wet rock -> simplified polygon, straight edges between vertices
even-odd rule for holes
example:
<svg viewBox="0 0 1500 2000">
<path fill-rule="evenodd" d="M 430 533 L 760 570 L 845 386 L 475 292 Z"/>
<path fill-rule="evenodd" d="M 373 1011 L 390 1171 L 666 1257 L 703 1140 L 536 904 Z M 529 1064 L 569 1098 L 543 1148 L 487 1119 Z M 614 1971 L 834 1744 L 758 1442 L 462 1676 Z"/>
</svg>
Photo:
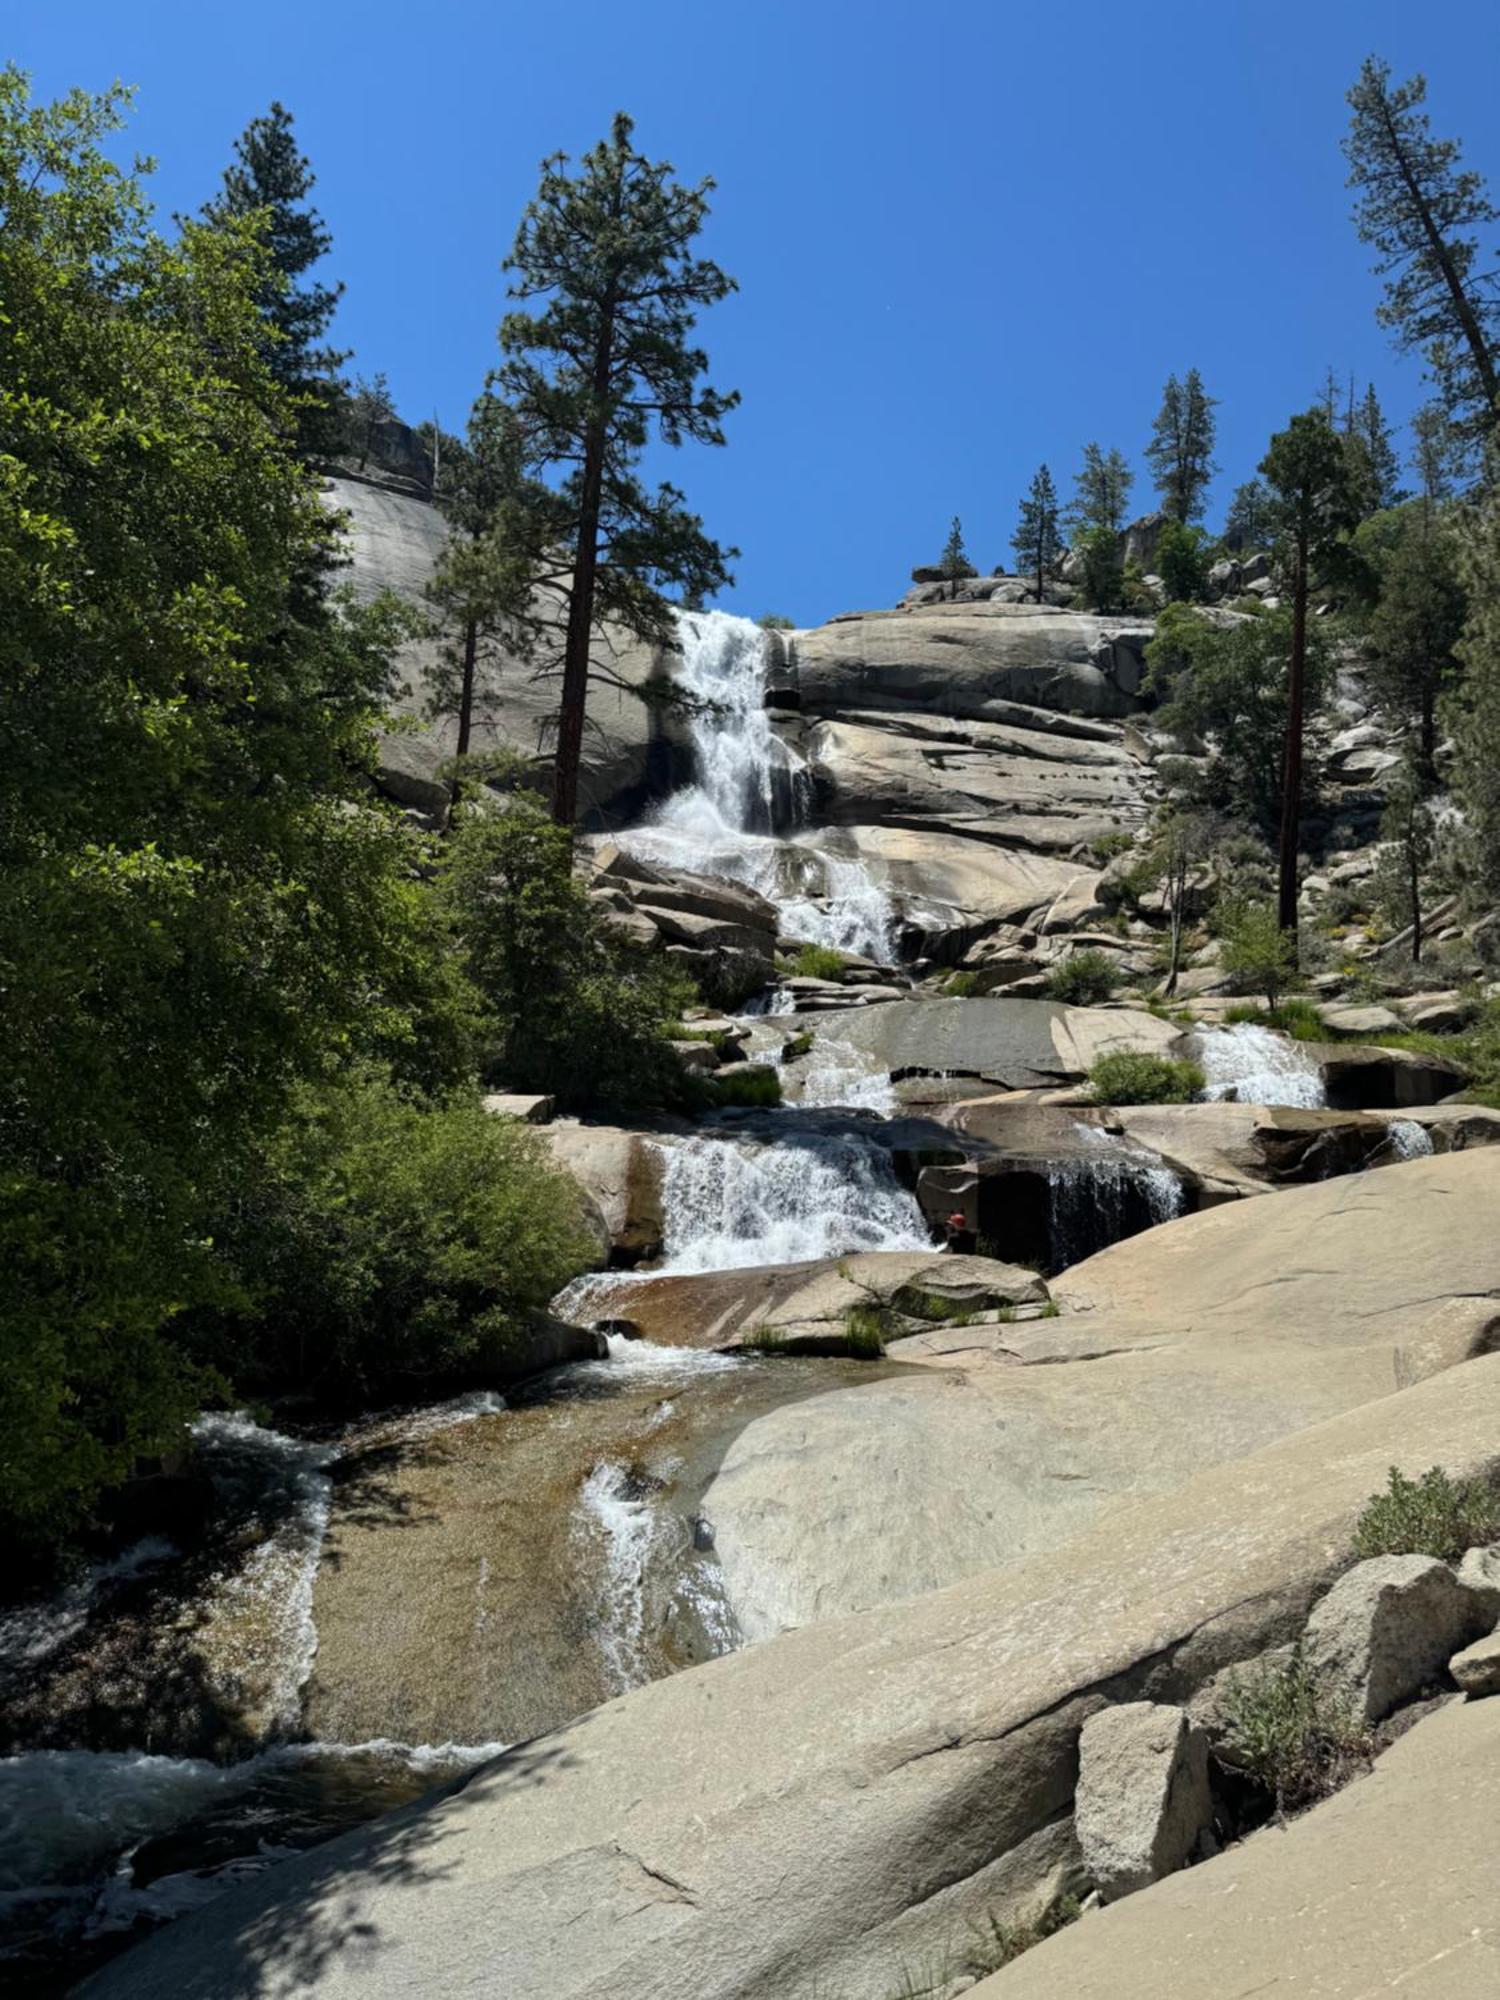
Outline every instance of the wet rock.
<svg viewBox="0 0 1500 2000">
<path fill-rule="evenodd" d="M 1103 1708 L 1084 1723 L 1080 1739 L 1080 1769 L 1075 1805 L 1075 1829 L 1085 1865 L 1106 1903 L 1116 1901 L 1181 1868 L 1187 1861 L 1212 1819 L 1205 1740 L 1181 1709 L 1146 1701 Z"/>
<path fill-rule="evenodd" d="M 1305 1653 L 1310 1666 L 1351 1702 L 1363 1723 L 1376 1723 L 1440 1672 L 1452 1654 L 1482 1627 L 1483 1609 L 1446 1564 L 1434 1558 L 1415 1555 L 1380 1557 L 1359 1563 L 1342 1578 L 1314 1609 L 1305 1634 Z"/>
</svg>

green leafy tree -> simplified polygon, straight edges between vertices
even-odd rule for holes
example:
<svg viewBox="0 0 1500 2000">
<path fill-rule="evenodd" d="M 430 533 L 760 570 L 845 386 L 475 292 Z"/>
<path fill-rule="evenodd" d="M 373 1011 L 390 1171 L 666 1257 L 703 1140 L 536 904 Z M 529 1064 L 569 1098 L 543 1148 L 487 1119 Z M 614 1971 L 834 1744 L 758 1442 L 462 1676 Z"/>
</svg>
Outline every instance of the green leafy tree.
<svg viewBox="0 0 1500 2000">
<path fill-rule="evenodd" d="M 1018 525 L 1010 541 L 1021 571 L 1034 575 L 1037 601 L 1042 602 L 1046 575 L 1055 565 L 1062 551 L 1059 502 L 1049 468 L 1044 464 L 1038 469 L 1022 502 Z"/>
<path fill-rule="evenodd" d="M 291 113 L 274 101 L 266 115 L 254 119 L 235 143 L 235 160 L 224 174 L 222 191 L 203 208 L 210 224 L 228 226 L 238 232 L 249 222 L 269 253 L 258 266 L 257 305 L 270 334 L 264 352 L 268 368 L 291 397 L 300 447 L 306 453 L 326 453 L 338 447 L 338 374 L 348 355 L 323 343 L 345 287 L 313 280 L 308 274 L 328 254 L 333 240 L 320 214 L 307 201 L 316 180 L 294 137 Z"/>
<path fill-rule="evenodd" d="M 1355 217 L 1361 239 L 1376 250 L 1376 270 L 1387 280 L 1378 318 L 1394 332 L 1401 350 L 1424 350 L 1449 416 L 1483 433 L 1491 429 L 1500 411 L 1500 373 L 1495 352 L 1500 333 L 1500 295 L 1494 273 L 1483 266 L 1477 232 L 1490 229 L 1499 218 L 1479 174 L 1461 168 L 1458 142 L 1433 138 L 1426 109 L 1426 81 L 1420 74 L 1399 85 L 1392 84 L 1389 64 L 1369 56 L 1348 96 L 1352 117 L 1344 148 L 1357 198 Z"/>
<path fill-rule="evenodd" d="M 1269 546 L 1275 531 L 1272 494 L 1264 481 L 1257 477 L 1243 483 L 1234 490 L 1226 516 L 1223 539 L 1226 546 L 1237 552 L 1261 549 Z"/>
<path fill-rule="evenodd" d="M 1198 519 L 1204 510 L 1207 488 L 1217 468 L 1213 458 L 1216 430 L 1217 399 L 1208 396 L 1196 367 L 1181 381 L 1173 374 L 1168 380 L 1145 454 L 1165 512 L 1175 520 L 1186 523 Z"/>
<path fill-rule="evenodd" d="M 463 808 L 444 868 L 444 895 L 466 971 L 487 1005 L 490 1036 L 488 1073 L 511 1088 L 552 1093 L 566 1109 L 649 1108 L 682 1102 L 685 1082 L 668 1037 L 684 1006 L 694 998 L 693 985 L 663 956 L 623 942 L 574 876 L 570 830 L 552 821 L 526 793 L 515 793 L 498 809 Z"/>
<path fill-rule="evenodd" d="M 1383 706 L 1410 735 L 1415 766 L 1428 789 L 1436 783 L 1437 712 L 1440 700 L 1453 686 L 1459 673 L 1458 649 L 1468 611 L 1468 597 L 1460 575 L 1456 541 L 1440 524 L 1428 522 L 1420 509 L 1402 514 L 1403 532 L 1380 556 L 1378 575 L 1379 597 L 1369 621 L 1370 683 Z"/>
<path fill-rule="evenodd" d="M 314 586 L 334 529 L 292 447 L 291 397 L 270 369 L 261 313 L 272 267 L 250 224 L 186 222 L 173 243 L 152 232 L 142 179 L 112 163 L 106 148 L 124 113 L 122 92 L 33 105 L 19 71 L 0 73 L 0 728 L 8 753 L 0 810 L 0 1258 L 6 1285 L 0 1340 L 0 1516 L 15 1541 L 48 1542 L 76 1524 L 101 1486 L 178 1440 L 203 1384 L 177 1333 L 186 1313 L 221 1306 L 236 1287 L 214 1245 L 212 1219 L 299 1087 L 360 1049 L 405 1059 L 428 946 L 409 838 L 393 815 L 371 804 L 366 780 L 389 671 L 390 622 L 379 610 L 335 612 Z"/>
<path fill-rule="evenodd" d="M 506 267 L 514 276 L 510 295 L 524 304 L 502 321 L 500 388 L 516 410 L 540 467 L 560 477 L 549 505 L 538 503 L 529 540 L 535 554 L 534 582 L 556 589 L 562 604 L 561 640 L 535 667 L 561 674 L 552 811 L 562 825 L 575 822 L 589 679 L 627 687 L 594 649 L 610 625 L 663 647 L 674 643 L 672 588 L 689 604 L 708 598 L 730 581 L 726 563 L 735 555 L 708 538 L 676 487 L 646 488 L 638 464 L 652 435 L 667 445 L 724 443 L 722 419 L 739 401 L 702 383 L 707 357 L 690 342 L 698 310 L 722 300 L 735 286 L 716 264 L 693 254 L 713 183 L 681 186 L 668 163 L 649 161 L 632 144 L 633 121 L 618 113 L 610 136 L 585 155 L 575 175 L 561 153 L 544 163 L 538 193 L 526 211 Z"/>
<path fill-rule="evenodd" d="M 1274 436 L 1259 469 L 1273 492 L 1280 564 L 1288 579 L 1292 604 L 1279 861 L 1278 910 L 1282 926 L 1295 941 L 1297 914 L 1304 736 L 1307 705 L 1308 608 L 1315 572 L 1335 565 L 1339 542 L 1356 524 L 1357 504 L 1350 487 L 1348 457 L 1321 409 L 1294 416 L 1288 428 Z"/>
<path fill-rule="evenodd" d="M 1067 525 L 1075 537 L 1093 528 L 1103 528 L 1115 533 L 1123 526 L 1134 475 L 1122 453 L 1116 448 L 1105 451 L 1094 441 L 1084 446 L 1083 463 L 1077 478 L 1073 498 L 1067 511 Z"/>
<path fill-rule="evenodd" d="M 1226 972 L 1244 985 L 1264 995 L 1269 1008 L 1274 1011 L 1296 972 L 1295 940 L 1282 923 L 1279 912 L 1267 904 L 1227 899 L 1220 907 L 1216 926 L 1221 943 L 1221 961 Z"/>
<path fill-rule="evenodd" d="M 1202 529 L 1170 518 L 1164 526 L 1158 540 L 1156 555 L 1156 571 L 1161 576 L 1169 602 L 1199 602 L 1206 596 L 1208 587 L 1208 538 Z"/>
<path fill-rule="evenodd" d="M 950 584 L 950 599 L 956 598 L 958 585 L 963 580 L 976 574 L 974 566 L 967 556 L 964 546 L 960 519 L 955 514 L 938 566 L 943 577 Z"/>
</svg>

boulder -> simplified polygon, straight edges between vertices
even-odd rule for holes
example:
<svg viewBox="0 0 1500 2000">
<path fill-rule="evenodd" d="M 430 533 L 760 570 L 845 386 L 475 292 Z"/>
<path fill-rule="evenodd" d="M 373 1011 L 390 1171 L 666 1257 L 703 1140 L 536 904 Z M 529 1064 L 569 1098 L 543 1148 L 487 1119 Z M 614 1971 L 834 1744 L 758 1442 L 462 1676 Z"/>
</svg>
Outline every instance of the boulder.
<svg viewBox="0 0 1500 2000">
<path fill-rule="evenodd" d="M 1458 1032 L 1467 1025 L 1474 1012 L 1473 1004 L 1454 991 L 1412 996 L 1397 1003 L 1404 1022 L 1410 1027 L 1433 1033 Z"/>
<path fill-rule="evenodd" d="M 1321 1013 L 1324 1024 L 1337 1034 L 1362 1035 L 1398 1032 L 1403 1025 L 1401 1019 L 1388 1008 L 1377 1004 L 1332 1004 L 1322 1006 Z"/>
<path fill-rule="evenodd" d="M 1476 1699 L 1500 1693 L 1500 1633 L 1493 1632 L 1464 1648 L 1449 1660 L 1448 1673 L 1469 1698 Z"/>
<path fill-rule="evenodd" d="M 1487 1621 L 1500 1625 L 1500 1546 L 1474 1547 L 1466 1551 L 1457 1568 L 1459 1581 L 1475 1600 Z"/>
<path fill-rule="evenodd" d="M 1365 1045 L 1344 1046 L 1308 1044 L 1321 1068 L 1329 1105 L 1338 1109 L 1401 1108 L 1432 1105 L 1462 1087 L 1467 1073 L 1455 1062 L 1424 1053 Z"/>
<path fill-rule="evenodd" d="M 1205 1739 L 1180 1708 L 1152 1702 L 1133 1702 L 1103 1708 L 1085 1721 L 1080 1738 L 1080 1764 L 1075 1806 L 1075 1830 L 1085 1868 L 1107 1904 L 1129 1895 L 1185 1865 L 1212 1820 Z"/>
<path fill-rule="evenodd" d="M 1391 1461 L 1414 1473 L 1440 1459 L 1458 1476 L 1492 1467 L 1500 1434 L 1500 1356 L 1489 1356 L 1202 1474 L 1176 1492 L 1124 1501 L 1071 1544 L 893 1609 L 796 1632 L 635 1690 L 477 1770 L 459 1787 L 267 1869 L 93 1975 L 91 2000 L 219 2000 L 226 1994 L 382 1999 L 482 1985 L 513 2000 L 581 2000 L 602 1994 L 741 2000 L 748 1993 L 889 2000 L 895 1967 L 939 1958 L 961 1937 L 1022 1916 L 1077 1881 L 1070 1822 L 1080 1726 L 1124 1679 L 1141 1699 L 1180 1703 L 1222 1666 L 1288 1636 Z M 999 1976 L 1047 2000 L 1186 2000 L 1244 1990 L 1291 1954 L 1301 1989 L 1354 2000 L 1401 1963 L 1471 1965 L 1481 1993 L 1494 1956 L 1492 1831 L 1500 1805 L 1500 1703 L 1455 1704 L 1423 1722 L 1342 1798 L 1257 1842 L 1278 1872 L 1276 1900 L 1258 1892 L 1246 1864 L 1256 1840 L 1071 1927 Z M 1185 1945 L 1120 1928 L 1179 1890 L 1201 1897 Z M 1378 1819 L 1368 1838 L 1323 1860 L 1302 1830 L 1370 1808 Z M 1108 1959 L 1091 1986 L 1069 1975 L 1079 1946 Z M 848 1533 L 873 1562 L 882 1552 L 852 1521 Z M 1454 1922 L 1453 1884 L 1473 1883 Z M 1352 1962 L 1363 1982 L 1338 1986 Z"/>
<path fill-rule="evenodd" d="M 1483 1611 L 1446 1563 L 1428 1556 L 1382 1556 L 1359 1563 L 1343 1577 L 1312 1612 L 1305 1634 L 1305 1654 L 1310 1667 L 1352 1705 L 1362 1723 L 1375 1724 L 1439 1673 L 1453 1652 L 1483 1627 Z"/>
<path fill-rule="evenodd" d="M 553 1160 L 573 1177 L 599 1217 L 604 1239 L 604 1253 L 599 1260 L 628 1264 L 660 1254 L 664 1231 L 662 1192 L 665 1158 L 661 1144 L 641 1133 L 607 1125 L 585 1124 L 568 1118 L 545 1127 L 545 1139 Z"/>
<path fill-rule="evenodd" d="M 1500 1703 L 1451 1703 L 1421 1720 L 1379 1759 L 1369 1774 L 1286 1825 L 1269 1825 L 1221 1855 L 1063 1930 L 970 1990 L 974 2000 L 1228 2000 L 1228 1996 L 1305 1996 L 1308 2000 L 1371 2000 L 1375 1994 L 1421 1995 L 1424 2000 L 1477 2000 L 1494 1990 L 1500 1928 L 1493 1897 L 1493 1829 L 1500 1812 Z"/>
<path fill-rule="evenodd" d="M 1041 921 L 1040 930 L 1043 935 L 1073 931 L 1108 913 L 1099 896 L 1099 878 L 1096 872 L 1081 872 L 1073 877 L 1054 900 Z"/>
<path fill-rule="evenodd" d="M 493 1115 L 511 1117 L 530 1124 L 545 1125 L 551 1122 L 555 1108 L 555 1100 L 551 1096 L 533 1093 L 490 1093 L 482 1099 L 483 1110 Z"/>
</svg>

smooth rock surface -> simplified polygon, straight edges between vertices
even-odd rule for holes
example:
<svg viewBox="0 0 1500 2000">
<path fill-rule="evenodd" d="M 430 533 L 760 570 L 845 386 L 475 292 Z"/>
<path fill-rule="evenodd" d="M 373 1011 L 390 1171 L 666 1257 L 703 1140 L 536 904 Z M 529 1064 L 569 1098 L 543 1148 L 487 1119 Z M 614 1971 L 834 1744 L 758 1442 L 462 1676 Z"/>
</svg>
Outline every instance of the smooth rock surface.
<svg viewBox="0 0 1500 2000">
<path fill-rule="evenodd" d="M 1017 1916 L 1069 1881 L 1077 1732 L 1103 1691 L 1179 1703 L 1220 1667 L 1289 1637 L 1339 1560 L 1360 1508 L 1393 1462 L 1414 1475 L 1440 1458 L 1456 1476 L 1490 1469 L 1500 1454 L 1500 1355 L 1487 1357 L 1202 1474 L 1177 1492 L 1118 1507 L 1094 1530 L 1035 1562 L 971 1579 L 901 1608 L 802 1631 L 637 1690 L 479 1770 L 456 1794 L 390 1817 L 271 1870 L 106 1967 L 85 1990 L 120 2000 L 279 2000 L 296 1993 L 350 2000 L 471 1991 L 518 2000 L 744 2000 L 749 1993 L 784 2000 L 889 2000 L 908 1967 L 999 1917 Z M 1426 1818 L 1403 1791 L 1355 1866 L 1319 1872 L 1297 1829 L 1260 1836 L 1269 1853 L 1296 1855 L 1288 1931 L 1243 1896 L 1198 1919 L 1190 1953 L 1114 1947 L 1157 1903 L 1243 1865 L 1255 1843 L 1090 1918 L 1004 1973 L 1048 2000 L 1232 1993 L 1302 1937 L 1329 1966 L 1391 1964 L 1391 1931 L 1371 1958 L 1371 1932 L 1400 1923 L 1414 1966 L 1444 1947 L 1489 1963 L 1470 1933 L 1494 1934 L 1492 1832 L 1500 1806 L 1500 1703 L 1459 1709 L 1480 1723 L 1445 1750 L 1448 1709 L 1402 1740 L 1377 1772 L 1425 1774 Z M 1056 1952 L 1105 1941 L 1113 1984 L 1071 1985 Z M 1455 1927 L 1448 1888 L 1472 1884 Z M 1348 1813 L 1359 1784 L 1320 1812 Z M 1325 1993 L 1369 1994 L 1370 1978 Z"/>
<path fill-rule="evenodd" d="M 1493 1632 L 1471 1644 L 1452 1657 L 1448 1664 L 1448 1672 L 1467 1696 L 1477 1699 L 1500 1693 L 1500 1635 Z"/>
</svg>

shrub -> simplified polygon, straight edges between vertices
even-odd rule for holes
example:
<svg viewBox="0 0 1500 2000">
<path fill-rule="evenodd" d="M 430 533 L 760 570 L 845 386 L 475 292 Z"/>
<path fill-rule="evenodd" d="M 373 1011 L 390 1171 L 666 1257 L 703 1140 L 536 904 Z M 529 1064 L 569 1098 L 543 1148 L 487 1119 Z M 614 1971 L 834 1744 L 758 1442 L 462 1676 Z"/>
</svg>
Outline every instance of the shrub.
<svg viewBox="0 0 1500 2000">
<path fill-rule="evenodd" d="M 1231 1006 L 1224 1014 L 1225 1024 L 1255 1023 L 1279 1029 L 1294 1039 L 1305 1041 L 1327 1040 L 1330 1034 L 1314 1001 L 1301 997 L 1294 997 L 1282 1001 L 1273 1008 L 1263 1009 L 1248 1005 Z"/>
<path fill-rule="evenodd" d="M 1096 1004 L 1109 998 L 1118 983 L 1118 971 L 1110 957 L 1101 950 L 1088 949 L 1071 954 L 1050 968 L 1046 978 L 1047 993 L 1051 999 L 1077 1005 Z"/>
<path fill-rule="evenodd" d="M 574 878 L 571 832 L 554 824 L 535 800 L 516 794 L 499 810 L 462 812 L 446 858 L 442 892 L 465 968 L 488 1007 L 488 1074 L 516 1089 L 546 1092 L 568 1109 L 639 1108 L 684 1101 L 683 1070 L 668 1042 L 697 991 L 670 959 L 620 940 Z"/>
<path fill-rule="evenodd" d="M 1369 1747 L 1354 1707 L 1339 1698 L 1315 1675 L 1298 1650 L 1285 1664 L 1265 1664 L 1230 1673 L 1224 1705 L 1232 1739 L 1247 1771 L 1273 1796 L 1277 1813 L 1314 1801 L 1338 1789 L 1352 1773 L 1353 1764 Z"/>
<path fill-rule="evenodd" d="M 552 1166 L 540 1135 L 516 1120 L 491 1116 L 470 1096 L 427 1105 L 406 1098 L 382 1077 L 367 1075 L 305 1093 L 221 1224 L 220 1235 L 250 1302 L 246 1311 L 201 1331 L 210 1357 L 242 1386 L 296 1386 L 323 1393 L 365 1393 L 479 1375 L 517 1349 L 528 1316 L 590 1262 L 593 1250 L 573 1179 Z"/>
<path fill-rule="evenodd" d="M 814 1044 L 814 1037 L 811 1032 L 802 1031 L 788 1039 L 783 1045 L 781 1053 L 782 1062 L 790 1062 L 798 1060 L 810 1053 Z"/>
<path fill-rule="evenodd" d="M 1447 1560 L 1457 1559 L 1468 1547 L 1490 1543 L 1500 1537 L 1500 1498 L 1485 1479 L 1454 1480 L 1442 1467 L 1433 1467 L 1413 1482 L 1392 1466 L 1386 1491 L 1372 1498 L 1360 1516 L 1354 1539 L 1355 1552 L 1361 1559 L 1381 1555 L 1421 1554 Z"/>
<path fill-rule="evenodd" d="M 813 943 L 806 943 L 801 946 L 792 964 L 792 970 L 795 976 L 834 981 L 840 979 L 847 963 L 845 955 L 832 948 Z"/>
<path fill-rule="evenodd" d="M 1145 1053 L 1117 1052 L 1099 1057 L 1088 1074 L 1094 1103 L 1120 1105 L 1186 1102 L 1205 1087 L 1204 1073 L 1198 1064 Z"/>
<path fill-rule="evenodd" d="M 1235 901 L 1221 904 L 1216 927 L 1221 941 L 1223 970 L 1242 984 L 1264 994 L 1273 1011 L 1296 967 L 1295 939 L 1278 924 L 1276 912 L 1270 905 Z"/>
<path fill-rule="evenodd" d="M 772 1108 L 782 1103 L 782 1088 L 779 1072 L 769 1064 L 756 1064 L 703 1078 L 702 1082 L 710 1107 Z"/>
<path fill-rule="evenodd" d="M 946 997 L 972 997 L 978 988 L 979 976 L 977 971 L 970 970 L 953 972 L 944 983 L 943 991 Z"/>
<path fill-rule="evenodd" d="M 1155 565 L 1164 585 L 1169 602 L 1185 603 L 1201 601 L 1207 593 L 1208 539 L 1201 528 L 1169 519 L 1163 528 L 1157 543 Z"/>
<path fill-rule="evenodd" d="M 1133 836 L 1122 831 L 1115 831 L 1100 836 L 1090 843 L 1090 852 L 1097 864 L 1102 867 L 1119 856 L 1131 850 L 1134 845 Z"/>
</svg>

